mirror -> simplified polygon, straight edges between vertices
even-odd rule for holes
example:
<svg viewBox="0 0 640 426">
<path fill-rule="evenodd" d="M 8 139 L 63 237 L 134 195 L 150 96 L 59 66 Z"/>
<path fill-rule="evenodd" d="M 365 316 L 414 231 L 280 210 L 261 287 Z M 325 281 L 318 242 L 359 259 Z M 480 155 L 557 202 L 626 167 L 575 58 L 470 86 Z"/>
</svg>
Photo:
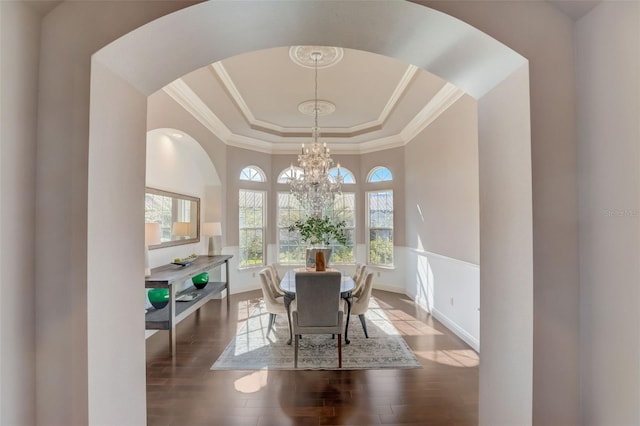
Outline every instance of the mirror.
<svg viewBox="0 0 640 426">
<path fill-rule="evenodd" d="M 154 249 L 178 245 L 196 243 L 200 241 L 200 202 L 199 198 L 146 187 L 145 194 L 145 223 L 159 224 L 159 233 L 157 225 L 155 227 L 157 235 L 151 237 L 146 236 L 150 249 Z"/>
</svg>

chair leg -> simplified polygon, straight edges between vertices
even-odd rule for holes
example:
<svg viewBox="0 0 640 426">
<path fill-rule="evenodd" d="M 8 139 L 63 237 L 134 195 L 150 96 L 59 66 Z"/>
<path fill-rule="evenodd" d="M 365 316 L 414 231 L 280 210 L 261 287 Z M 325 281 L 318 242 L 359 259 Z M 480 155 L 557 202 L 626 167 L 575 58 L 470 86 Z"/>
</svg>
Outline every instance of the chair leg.
<svg viewBox="0 0 640 426">
<path fill-rule="evenodd" d="M 342 335 L 338 335 L 338 367 L 341 368 L 342 368 L 342 343 L 341 345 L 342 339 Z"/>
<path fill-rule="evenodd" d="M 273 326 L 275 322 L 276 316 L 276 314 L 270 313 L 268 327 L 267 331 L 267 335 L 270 333 Z"/>
<path fill-rule="evenodd" d="M 297 368 L 298 362 L 298 347 L 299 335 L 296 334 L 294 337 L 294 368 Z"/>
<path fill-rule="evenodd" d="M 359 317 L 364 333 L 366 338 L 368 338 L 368 335 L 366 323 L 365 316 L 364 314 L 360 314 Z"/>
</svg>

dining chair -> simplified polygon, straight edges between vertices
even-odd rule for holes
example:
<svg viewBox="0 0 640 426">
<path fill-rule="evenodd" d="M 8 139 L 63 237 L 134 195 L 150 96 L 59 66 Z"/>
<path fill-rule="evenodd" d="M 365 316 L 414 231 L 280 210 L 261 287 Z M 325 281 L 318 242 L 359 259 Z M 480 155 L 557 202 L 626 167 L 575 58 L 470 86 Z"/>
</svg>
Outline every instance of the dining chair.
<svg viewBox="0 0 640 426">
<path fill-rule="evenodd" d="M 355 288 L 352 292 L 352 296 L 355 297 L 359 296 L 362 290 L 367 274 L 366 270 L 367 266 L 366 264 L 361 264 L 357 270 L 354 280 L 355 284 Z"/>
<path fill-rule="evenodd" d="M 359 295 L 355 297 L 354 295 L 350 314 L 354 315 L 358 315 L 360 321 L 366 338 L 368 338 L 368 333 L 366 325 L 365 314 L 367 312 L 372 291 L 372 287 L 373 273 L 369 273 L 363 280 L 364 284 Z"/>
<path fill-rule="evenodd" d="M 292 325 L 294 337 L 294 369 L 298 364 L 298 348 L 300 336 L 304 334 L 327 334 L 338 335 L 337 343 L 338 349 L 338 367 L 342 368 L 342 348 L 341 343 L 342 339 L 344 310 L 340 292 L 341 282 L 341 272 L 299 272 L 295 274 L 296 294 L 295 306 L 292 306 Z"/>
<path fill-rule="evenodd" d="M 282 290 L 279 285 L 281 281 L 281 279 L 279 274 L 275 266 L 276 265 L 271 264 L 267 266 L 271 274 L 271 282 L 276 293 L 280 296 L 284 296 L 284 292 Z"/>
<path fill-rule="evenodd" d="M 287 310 L 284 302 L 284 298 L 279 297 L 274 293 L 271 282 L 270 273 L 266 268 L 259 273 L 260 277 L 263 296 L 265 303 L 266 309 L 269 314 L 269 319 L 267 331 L 267 335 L 269 334 L 275 322 L 276 316 L 278 314 L 287 314 Z"/>
<path fill-rule="evenodd" d="M 352 278 L 355 282 L 360 276 L 363 270 L 366 269 L 366 264 L 358 263 L 356 263 L 354 273 L 352 277 Z"/>
</svg>

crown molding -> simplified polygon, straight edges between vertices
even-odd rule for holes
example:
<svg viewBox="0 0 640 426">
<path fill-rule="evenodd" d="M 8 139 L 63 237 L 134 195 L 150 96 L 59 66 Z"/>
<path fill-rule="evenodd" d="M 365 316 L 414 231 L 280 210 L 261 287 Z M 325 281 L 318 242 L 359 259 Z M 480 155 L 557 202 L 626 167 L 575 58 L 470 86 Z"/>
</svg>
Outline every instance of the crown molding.
<svg viewBox="0 0 640 426">
<path fill-rule="evenodd" d="M 220 139 L 226 142 L 232 134 L 229 128 L 220 120 L 185 82 L 181 78 L 174 81 L 163 88 L 165 92 L 203 125 Z"/>
<path fill-rule="evenodd" d="M 407 125 L 400 133 L 401 138 L 407 143 L 415 137 L 434 121 L 447 109 L 463 96 L 465 92 L 449 82 L 447 82 L 433 97 L 423 108 Z"/>
<path fill-rule="evenodd" d="M 308 142 L 308 137 L 287 138 L 287 142 L 278 142 L 274 143 L 233 133 L 208 107 L 182 79 L 178 79 L 163 88 L 165 92 L 188 112 L 221 140 L 228 145 L 270 154 L 293 154 L 298 153 L 301 143 Z M 362 154 L 404 146 L 408 143 L 459 99 L 464 95 L 464 91 L 447 82 L 412 120 L 397 134 L 360 143 L 346 143 L 343 138 L 335 137 L 323 137 L 325 141 L 331 145 L 332 152 L 339 154 Z"/>
</svg>

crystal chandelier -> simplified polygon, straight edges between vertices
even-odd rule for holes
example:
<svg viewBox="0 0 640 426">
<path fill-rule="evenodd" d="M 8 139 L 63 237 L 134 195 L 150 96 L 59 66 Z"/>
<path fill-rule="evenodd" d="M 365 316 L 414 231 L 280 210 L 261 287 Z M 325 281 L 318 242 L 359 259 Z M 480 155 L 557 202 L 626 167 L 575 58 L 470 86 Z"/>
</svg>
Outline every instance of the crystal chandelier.
<svg viewBox="0 0 640 426">
<path fill-rule="evenodd" d="M 313 141 L 310 148 L 305 148 L 303 143 L 301 152 L 298 156 L 298 162 L 301 172 L 296 173 L 292 164 L 289 181 L 292 193 L 303 208 L 307 210 L 311 216 L 321 216 L 323 211 L 332 205 L 335 195 L 341 192 L 342 177 L 340 173 L 340 165 L 337 163 L 337 172 L 336 176 L 330 176 L 329 171 L 333 163 L 326 143 L 322 144 L 318 141 L 320 134 L 318 123 L 318 61 L 322 58 L 322 53 L 314 50 L 310 55 L 314 62 L 315 77 L 314 108 L 314 126 L 312 130 L 312 137 Z"/>
</svg>

